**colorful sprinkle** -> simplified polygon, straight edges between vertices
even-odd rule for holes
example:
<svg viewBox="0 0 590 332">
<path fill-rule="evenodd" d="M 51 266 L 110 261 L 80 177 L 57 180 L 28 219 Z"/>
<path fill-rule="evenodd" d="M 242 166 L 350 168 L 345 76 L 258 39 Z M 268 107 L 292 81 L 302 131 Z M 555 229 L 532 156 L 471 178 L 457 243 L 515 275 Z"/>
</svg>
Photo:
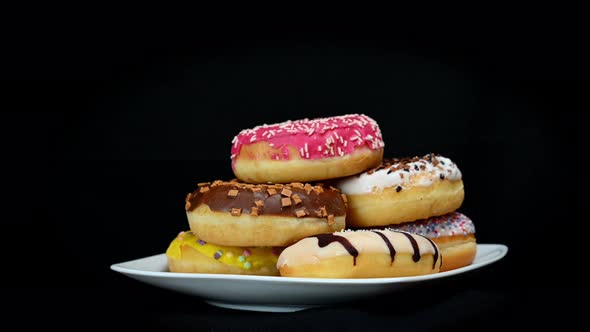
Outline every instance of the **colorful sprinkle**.
<svg viewBox="0 0 590 332">
<path fill-rule="evenodd" d="M 437 238 L 443 236 L 452 236 L 456 234 L 462 234 L 466 235 L 475 233 L 475 228 L 473 222 L 466 216 L 458 212 L 454 212 L 442 216 L 430 218 L 425 220 L 400 224 L 387 227 L 393 230 L 403 231 L 424 236 L 431 238 Z"/>
<path fill-rule="evenodd" d="M 210 243 L 200 240 L 192 231 L 185 231 L 183 235 L 183 241 L 176 237 L 166 252 L 167 257 L 182 259 L 182 252 L 181 247 L 188 246 L 207 257 L 214 258 L 218 263 L 238 268 L 244 270 L 250 269 L 256 271 L 261 267 L 271 267 L 276 266 L 278 256 L 273 247 L 262 247 L 254 248 L 223 246 Z M 245 255 L 249 255 L 247 258 Z"/>
</svg>

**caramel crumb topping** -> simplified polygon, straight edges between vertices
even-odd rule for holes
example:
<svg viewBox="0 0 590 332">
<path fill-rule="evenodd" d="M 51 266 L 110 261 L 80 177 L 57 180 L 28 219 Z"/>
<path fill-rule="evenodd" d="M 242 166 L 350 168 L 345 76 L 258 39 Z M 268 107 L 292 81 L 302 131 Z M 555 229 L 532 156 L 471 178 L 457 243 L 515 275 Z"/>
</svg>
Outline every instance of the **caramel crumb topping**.
<svg viewBox="0 0 590 332">
<path fill-rule="evenodd" d="M 231 213 L 232 216 L 240 216 L 241 214 L 241 210 L 243 209 L 239 208 L 232 208 Z"/>
<path fill-rule="evenodd" d="M 208 186 L 204 186 L 206 187 L 200 187 L 199 192 L 202 193 L 208 192 L 210 190 Z"/>
<path fill-rule="evenodd" d="M 304 187 L 305 190 L 309 192 L 309 191 L 313 189 L 313 186 L 308 183 L 306 183 Z"/>
<path fill-rule="evenodd" d="M 239 191 L 237 189 L 233 189 L 228 191 L 228 196 L 231 197 L 236 197 L 238 195 Z"/>
<path fill-rule="evenodd" d="M 260 200 L 255 200 L 255 204 L 257 208 L 258 207 L 259 208 L 264 206 L 264 201 Z"/>
<path fill-rule="evenodd" d="M 303 209 L 296 210 L 296 216 L 299 218 L 303 217 L 307 215 L 308 215 L 308 213 L 305 208 L 301 208 Z"/>
<path fill-rule="evenodd" d="M 348 200 L 346 195 L 345 194 L 341 194 L 341 196 L 344 202 L 347 203 L 348 203 Z"/>
<path fill-rule="evenodd" d="M 200 182 L 202 183 L 198 183 L 197 186 L 200 187 L 207 186 L 211 184 L 211 182 Z"/>
<path fill-rule="evenodd" d="M 291 197 L 295 203 L 295 205 L 297 205 L 303 202 L 302 201 L 302 200 L 299 195 L 295 194 Z"/>
<path fill-rule="evenodd" d="M 257 187 L 253 187 L 252 189 L 251 187 L 252 192 L 260 192 L 262 191 L 261 188 Z"/>
<path fill-rule="evenodd" d="M 275 189 L 271 188 L 267 189 L 268 194 L 271 196 L 277 194 L 277 191 Z"/>
<path fill-rule="evenodd" d="M 288 197 L 291 197 L 292 193 L 292 191 L 286 188 L 283 188 L 281 192 L 281 195 Z"/>
<path fill-rule="evenodd" d="M 328 221 L 328 225 L 333 225 L 335 223 L 335 219 L 333 214 L 329 214 L 331 215 L 328 215 L 327 219 Z"/>
<path fill-rule="evenodd" d="M 297 182 L 293 183 L 290 185 L 295 188 L 301 189 L 305 188 L 304 187 L 303 183 Z"/>
<path fill-rule="evenodd" d="M 190 209 L 191 205 L 192 204 L 188 201 L 187 200 L 185 206 L 185 210 L 189 211 L 188 210 Z"/>
<path fill-rule="evenodd" d="M 323 217 L 324 217 L 328 216 L 327 211 L 325 206 L 320 209 L 321 215 Z"/>
<path fill-rule="evenodd" d="M 253 216 L 258 216 L 259 214 L 259 208 L 257 207 L 252 207 L 251 209 L 251 213 L 249 213 Z"/>
<path fill-rule="evenodd" d="M 281 203 L 282 207 L 290 206 L 292 205 L 291 203 L 291 199 L 289 197 L 285 197 L 281 199 Z"/>
</svg>

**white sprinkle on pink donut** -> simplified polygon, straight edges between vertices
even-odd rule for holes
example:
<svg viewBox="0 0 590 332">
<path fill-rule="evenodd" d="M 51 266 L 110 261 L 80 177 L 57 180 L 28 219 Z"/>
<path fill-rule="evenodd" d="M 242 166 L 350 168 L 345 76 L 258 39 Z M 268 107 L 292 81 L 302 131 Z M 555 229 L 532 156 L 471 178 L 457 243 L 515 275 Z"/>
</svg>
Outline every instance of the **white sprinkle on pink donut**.
<svg viewBox="0 0 590 332">
<path fill-rule="evenodd" d="M 357 149 L 365 147 L 374 150 L 383 148 L 384 144 L 379 126 L 372 118 L 362 114 L 350 114 L 335 117 L 289 121 L 269 125 L 265 124 L 251 129 L 242 130 L 232 141 L 231 158 L 233 164 L 240 151 L 242 146 L 264 141 L 268 142 L 270 146 L 277 150 L 276 154 L 271 156 L 271 160 L 290 160 L 291 158 L 288 146 L 294 147 L 299 153 L 301 159 L 320 159 L 345 156 L 352 153 Z"/>
</svg>

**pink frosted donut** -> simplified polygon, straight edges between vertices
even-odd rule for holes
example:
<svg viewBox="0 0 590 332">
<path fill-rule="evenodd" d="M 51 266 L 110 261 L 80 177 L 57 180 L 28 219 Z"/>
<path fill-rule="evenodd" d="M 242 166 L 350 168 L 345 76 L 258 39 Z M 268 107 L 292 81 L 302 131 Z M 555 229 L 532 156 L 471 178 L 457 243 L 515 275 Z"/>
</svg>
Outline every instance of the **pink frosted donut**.
<svg viewBox="0 0 590 332">
<path fill-rule="evenodd" d="M 233 172 L 238 179 L 251 183 L 262 183 L 269 182 L 278 183 L 316 181 L 353 175 L 379 165 L 382 161 L 384 144 L 379 126 L 375 121 L 366 115 L 352 114 L 325 118 L 296 120 L 270 125 L 265 124 L 251 129 L 242 130 L 232 141 L 231 159 Z"/>
</svg>

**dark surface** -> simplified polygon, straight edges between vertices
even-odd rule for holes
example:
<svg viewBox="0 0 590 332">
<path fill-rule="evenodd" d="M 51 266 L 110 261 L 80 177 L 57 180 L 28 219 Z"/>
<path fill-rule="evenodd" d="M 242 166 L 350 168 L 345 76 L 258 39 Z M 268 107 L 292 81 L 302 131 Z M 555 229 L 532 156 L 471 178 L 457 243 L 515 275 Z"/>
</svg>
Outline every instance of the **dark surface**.
<svg viewBox="0 0 590 332">
<path fill-rule="evenodd" d="M 559 27 L 516 26 L 499 29 L 447 31 L 436 29 L 399 36 L 379 29 L 369 34 L 343 29 L 255 33 L 194 33 L 189 40 L 178 34 L 135 33 L 121 28 L 38 29 L 14 39 L 30 41 L 15 50 L 6 78 L 10 82 L 9 96 L 18 102 L 6 110 L 2 135 L 8 162 L 7 195 L 8 216 L 10 256 L 5 266 L 11 268 L 1 290 L 13 308 L 16 323 L 77 328 L 89 326 L 110 328 L 114 325 L 141 328 L 222 330 L 226 329 L 317 330 L 327 327 L 348 330 L 497 330 L 512 326 L 527 328 L 545 326 L 567 327 L 581 320 L 582 310 L 571 302 L 588 294 L 579 265 L 585 255 L 582 210 L 585 196 L 578 191 L 586 175 L 583 166 L 586 150 L 577 146 L 586 141 L 576 131 L 585 127 L 579 111 L 586 109 L 577 97 L 586 81 L 587 54 L 581 51 L 579 27 L 566 25 Z M 381 125 L 388 158 L 438 152 L 455 160 L 462 171 L 467 195 L 460 211 L 474 219 L 479 243 L 505 243 L 511 250 L 502 261 L 473 272 L 409 291 L 364 302 L 287 314 L 252 313 L 213 308 L 193 298 L 142 284 L 109 270 L 111 264 L 163 252 L 175 234 L 188 228 L 183 208 L 185 195 L 199 182 L 232 178 L 229 158 L 231 139 L 239 130 L 263 123 L 359 112 L 373 117 Z M 560 234 L 564 222 L 572 233 Z"/>
</svg>

